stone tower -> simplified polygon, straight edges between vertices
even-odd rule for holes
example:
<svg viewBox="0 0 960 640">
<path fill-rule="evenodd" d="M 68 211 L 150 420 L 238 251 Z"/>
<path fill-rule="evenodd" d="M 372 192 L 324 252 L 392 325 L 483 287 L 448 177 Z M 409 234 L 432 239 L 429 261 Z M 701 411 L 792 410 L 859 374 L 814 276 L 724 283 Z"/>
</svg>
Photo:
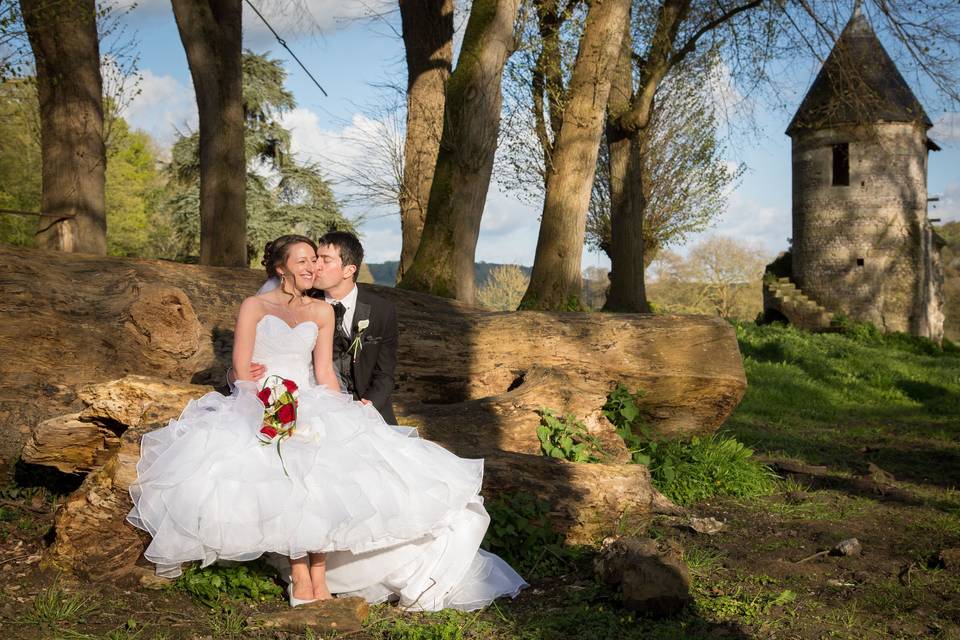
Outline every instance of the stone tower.
<svg viewBox="0 0 960 640">
<path fill-rule="evenodd" d="M 883 331 L 903 331 L 940 341 L 943 331 L 940 256 L 941 241 L 927 219 L 927 152 L 939 149 L 926 135 L 932 123 L 858 7 L 845 27 L 786 131 L 792 141 L 792 247 L 789 268 L 775 281 L 769 277 L 764 293 L 766 316 L 783 316 L 796 324 L 813 328 L 828 322 L 838 311 L 856 320 L 871 322 Z"/>
</svg>

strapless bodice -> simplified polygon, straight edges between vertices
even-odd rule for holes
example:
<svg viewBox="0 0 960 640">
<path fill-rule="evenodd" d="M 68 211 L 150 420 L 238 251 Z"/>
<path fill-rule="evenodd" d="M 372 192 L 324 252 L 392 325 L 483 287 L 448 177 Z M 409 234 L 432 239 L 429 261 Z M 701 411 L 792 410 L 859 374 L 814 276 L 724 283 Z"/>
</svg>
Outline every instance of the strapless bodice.
<svg viewBox="0 0 960 640">
<path fill-rule="evenodd" d="M 257 323 L 254 349 L 252 361 L 267 366 L 267 376 L 276 375 L 294 381 L 300 386 L 317 386 L 312 363 L 312 356 L 318 333 L 318 325 L 312 321 L 303 322 L 293 327 L 277 316 L 267 314 Z M 262 384 L 262 378 L 257 384 Z"/>
</svg>

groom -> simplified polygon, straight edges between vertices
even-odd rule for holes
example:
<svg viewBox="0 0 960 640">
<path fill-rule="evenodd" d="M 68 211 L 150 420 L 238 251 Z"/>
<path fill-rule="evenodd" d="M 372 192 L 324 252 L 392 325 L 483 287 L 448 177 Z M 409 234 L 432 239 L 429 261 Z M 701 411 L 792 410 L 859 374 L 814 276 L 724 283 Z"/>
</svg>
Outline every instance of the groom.
<svg viewBox="0 0 960 640">
<path fill-rule="evenodd" d="M 387 423 L 392 425 L 397 423 L 392 406 L 391 395 L 394 385 L 397 342 L 397 324 L 395 307 L 391 302 L 357 286 L 358 271 L 363 259 L 363 248 L 356 236 L 349 232 L 331 231 L 318 239 L 318 257 L 314 279 L 315 288 L 309 295 L 323 298 L 333 306 L 337 322 L 335 328 L 333 352 L 334 368 L 343 390 L 353 395 L 354 399 L 373 405 Z M 258 379 L 267 373 L 265 368 L 252 362 L 251 375 Z"/>
</svg>

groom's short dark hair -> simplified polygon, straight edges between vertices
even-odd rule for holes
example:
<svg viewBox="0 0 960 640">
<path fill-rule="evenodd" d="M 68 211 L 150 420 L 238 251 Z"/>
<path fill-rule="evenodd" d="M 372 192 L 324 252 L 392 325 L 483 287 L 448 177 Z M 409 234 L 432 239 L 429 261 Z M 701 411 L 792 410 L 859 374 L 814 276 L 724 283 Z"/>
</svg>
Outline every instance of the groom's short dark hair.
<svg viewBox="0 0 960 640">
<path fill-rule="evenodd" d="M 357 237 L 353 233 L 345 231 L 330 231 L 320 237 L 317 241 L 319 245 L 323 245 L 336 247 L 344 266 L 353 265 L 357 268 L 353 275 L 353 280 L 356 281 L 359 275 L 359 270 L 363 261 L 364 253 L 362 245 Z"/>
</svg>

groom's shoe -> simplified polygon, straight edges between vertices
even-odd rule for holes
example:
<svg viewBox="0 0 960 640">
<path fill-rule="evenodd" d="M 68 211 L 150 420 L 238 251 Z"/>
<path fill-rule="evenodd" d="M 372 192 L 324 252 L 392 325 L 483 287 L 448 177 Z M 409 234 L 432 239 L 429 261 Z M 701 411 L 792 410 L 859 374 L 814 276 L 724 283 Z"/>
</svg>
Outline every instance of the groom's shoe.
<svg viewBox="0 0 960 640">
<path fill-rule="evenodd" d="M 289 603 L 292 608 L 303 605 L 312 603 L 317 601 L 316 599 L 312 599 L 304 600 L 298 599 L 293 596 L 293 585 L 291 581 L 288 586 Z"/>
</svg>

